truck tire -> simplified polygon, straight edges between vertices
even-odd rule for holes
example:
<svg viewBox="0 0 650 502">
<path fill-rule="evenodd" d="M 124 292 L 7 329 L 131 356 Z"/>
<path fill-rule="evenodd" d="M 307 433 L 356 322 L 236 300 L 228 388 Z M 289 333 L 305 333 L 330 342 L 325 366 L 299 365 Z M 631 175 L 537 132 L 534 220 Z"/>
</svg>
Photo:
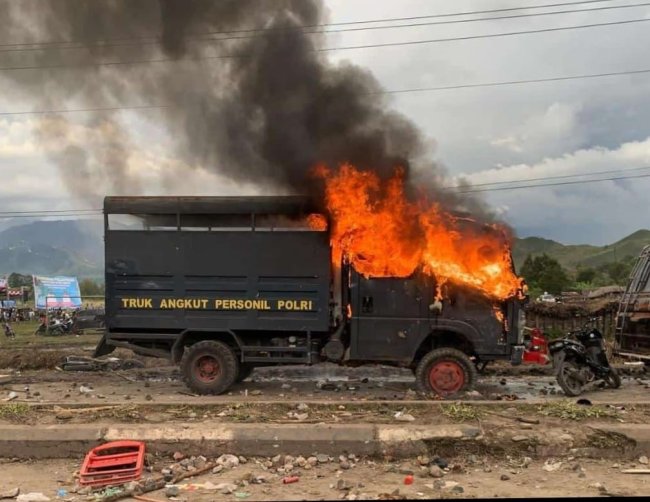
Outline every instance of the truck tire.
<svg viewBox="0 0 650 502">
<path fill-rule="evenodd" d="M 444 397 L 452 396 L 462 391 L 471 390 L 477 381 L 477 371 L 475 365 L 466 354 L 459 350 L 451 348 L 438 348 L 426 354 L 418 364 L 415 371 L 416 385 L 419 391 L 425 394 L 434 394 Z"/>
<path fill-rule="evenodd" d="M 235 354 L 229 346 L 222 342 L 209 340 L 205 340 L 194 344 L 184 351 L 181 361 L 180 366 L 184 381 L 191 390 L 199 394 L 220 394 L 226 391 L 235 381 L 239 372 L 239 364 Z"/>
</svg>

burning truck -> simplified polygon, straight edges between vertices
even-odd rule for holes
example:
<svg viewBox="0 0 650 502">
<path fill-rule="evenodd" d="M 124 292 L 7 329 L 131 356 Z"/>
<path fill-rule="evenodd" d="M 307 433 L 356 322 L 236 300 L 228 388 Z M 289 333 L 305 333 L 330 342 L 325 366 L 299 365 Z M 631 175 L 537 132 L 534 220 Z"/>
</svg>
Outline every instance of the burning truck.
<svg viewBox="0 0 650 502">
<path fill-rule="evenodd" d="M 95 352 L 96 358 L 122 346 L 142 355 L 167 358 L 180 365 L 185 383 L 198 394 L 220 394 L 248 376 L 256 366 L 307 364 L 329 361 L 347 365 L 380 363 L 412 368 L 420 391 L 447 397 L 473 388 L 479 367 L 498 359 L 520 364 L 523 352 L 525 286 L 515 273 L 505 230 L 449 213 L 434 203 L 406 198 L 401 172 L 383 181 L 375 173 L 344 165 L 335 170 L 319 167 L 314 173 L 324 183 L 323 200 L 297 196 L 216 197 L 105 197 L 106 332 Z"/>
</svg>

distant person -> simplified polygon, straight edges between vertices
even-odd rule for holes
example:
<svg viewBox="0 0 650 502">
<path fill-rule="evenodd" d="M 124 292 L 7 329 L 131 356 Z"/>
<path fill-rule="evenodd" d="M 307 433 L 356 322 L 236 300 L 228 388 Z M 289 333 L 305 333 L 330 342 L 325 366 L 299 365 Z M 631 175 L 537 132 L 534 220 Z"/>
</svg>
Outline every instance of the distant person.
<svg viewBox="0 0 650 502">
<path fill-rule="evenodd" d="M 8 322 L 5 322 L 4 325 L 4 331 L 7 338 L 15 339 L 16 337 L 14 330 L 13 330 Z"/>
</svg>

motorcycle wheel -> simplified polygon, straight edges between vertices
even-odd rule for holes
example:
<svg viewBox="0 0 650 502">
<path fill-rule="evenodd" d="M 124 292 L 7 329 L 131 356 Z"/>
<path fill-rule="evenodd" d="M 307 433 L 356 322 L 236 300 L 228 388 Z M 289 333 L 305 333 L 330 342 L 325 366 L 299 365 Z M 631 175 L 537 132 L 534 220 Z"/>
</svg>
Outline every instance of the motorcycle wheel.
<svg viewBox="0 0 650 502">
<path fill-rule="evenodd" d="M 562 363 L 557 372 L 557 380 L 559 385 L 567 396 L 575 397 L 581 394 L 583 389 L 582 383 L 573 375 L 579 371 L 579 369 L 572 361 L 566 361 L 565 359 Z"/>
<path fill-rule="evenodd" d="M 605 382 L 607 386 L 613 389 L 619 388 L 621 385 L 621 377 L 614 368 L 611 368 L 609 374 L 604 378 L 604 382 Z"/>
</svg>

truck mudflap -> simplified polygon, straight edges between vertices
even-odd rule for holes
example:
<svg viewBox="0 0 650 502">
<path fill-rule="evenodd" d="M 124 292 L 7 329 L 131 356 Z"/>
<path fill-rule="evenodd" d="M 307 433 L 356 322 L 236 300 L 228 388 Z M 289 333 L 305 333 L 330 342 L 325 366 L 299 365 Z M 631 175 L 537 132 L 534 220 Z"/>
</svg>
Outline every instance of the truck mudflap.
<svg viewBox="0 0 650 502">
<path fill-rule="evenodd" d="M 116 347 L 108 344 L 106 338 L 106 334 L 104 334 L 96 347 L 92 357 L 97 358 L 112 353 Z"/>
<path fill-rule="evenodd" d="M 511 357 L 510 361 L 512 366 L 516 366 L 522 364 L 525 347 L 524 345 L 513 345 L 512 348 Z"/>
</svg>

